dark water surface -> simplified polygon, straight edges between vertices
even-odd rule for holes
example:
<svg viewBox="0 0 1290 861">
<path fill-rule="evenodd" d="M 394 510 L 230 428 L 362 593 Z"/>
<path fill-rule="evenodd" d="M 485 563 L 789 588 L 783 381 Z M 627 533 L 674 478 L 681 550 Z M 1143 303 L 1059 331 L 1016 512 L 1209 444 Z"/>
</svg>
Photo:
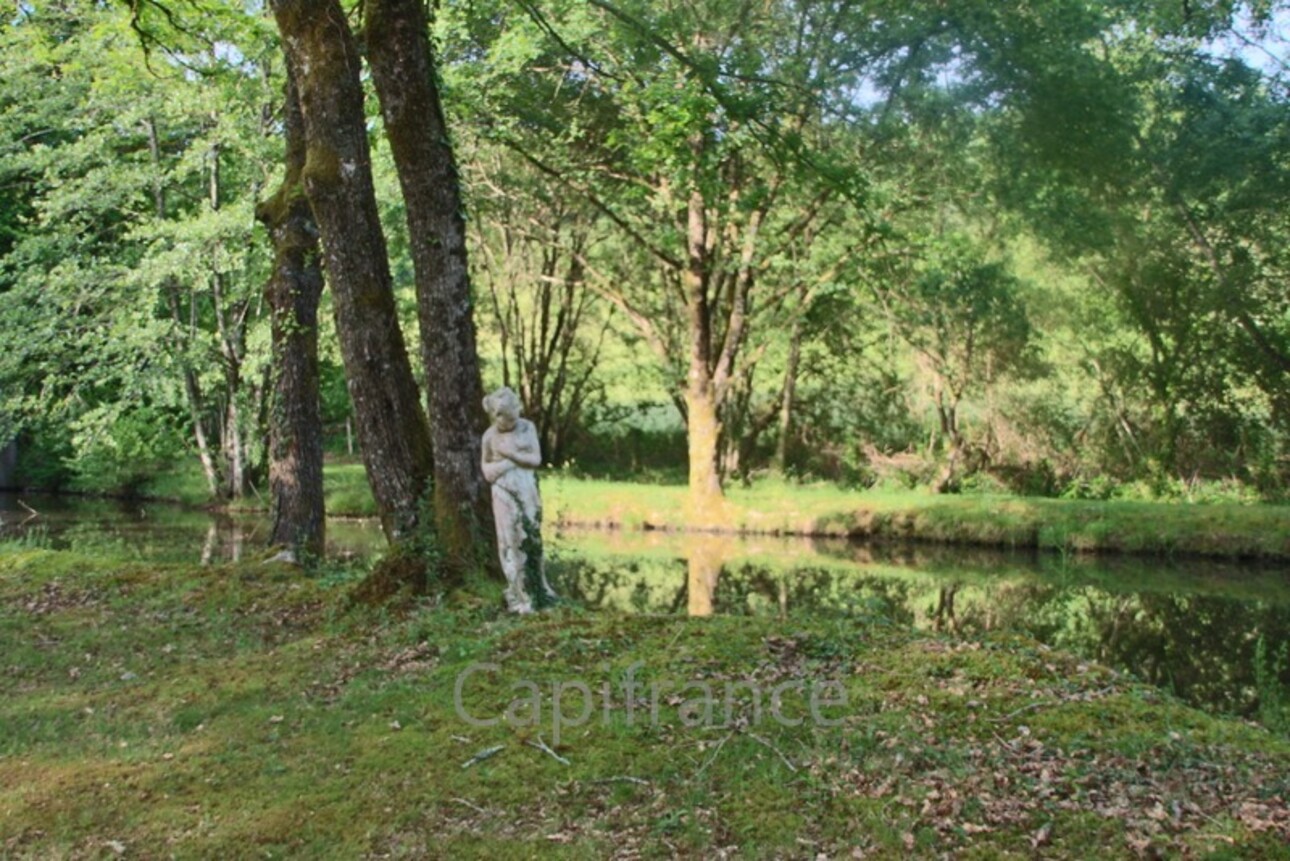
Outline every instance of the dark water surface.
<svg viewBox="0 0 1290 861">
<path fill-rule="evenodd" d="M 1281 565 L 1121 556 L 1083 556 L 920 545 L 862 545 L 835 539 L 746 538 L 645 532 L 578 530 L 554 534 L 547 530 L 552 583 L 561 594 L 586 605 L 635 612 L 690 614 L 845 615 L 958 633 L 1014 632 L 1122 669 L 1208 710 L 1252 716 L 1278 695 L 1290 702 L 1290 670 L 1279 656 L 1290 642 L 1290 570 Z M 144 560 L 213 563 L 262 555 L 269 528 L 264 516 L 216 514 L 161 504 L 0 493 L 0 551 L 23 545 L 97 552 Z M 377 522 L 328 520 L 329 557 L 366 557 L 379 553 L 385 544 Z"/>
</svg>

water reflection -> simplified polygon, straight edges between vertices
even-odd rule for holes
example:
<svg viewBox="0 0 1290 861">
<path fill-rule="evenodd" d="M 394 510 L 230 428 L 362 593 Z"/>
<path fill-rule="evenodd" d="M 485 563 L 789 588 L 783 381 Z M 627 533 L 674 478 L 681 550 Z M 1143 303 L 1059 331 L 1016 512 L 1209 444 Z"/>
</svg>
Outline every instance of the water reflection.
<svg viewBox="0 0 1290 861">
<path fill-rule="evenodd" d="M 553 570 L 562 593 L 588 604 L 633 612 L 710 614 L 831 614 L 887 620 L 928 630 L 970 635 L 996 631 L 1024 633 L 1048 644 L 1127 670 L 1188 700 L 1217 711 L 1250 715 L 1257 711 L 1256 653 L 1260 640 L 1271 653 L 1290 639 L 1290 581 L 1283 568 L 1208 561 L 1169 562 L 1153 559 L 1082 557 L 924 547 L 856 546 L 841 542 L 775 541 L 658 534 L 574 532 L 557 539 Z M 1290 685 L 1290 672 L 1281 667 L 1281 684 Z"/>
<path fill-rule="evenodd" d="M 1124 669 L 1209 709 L 1250 715 L 1260 704 L 1254 658 L 1261 642 L 1271 655 L 1290 639 L 1290 578 L 1285 568 L 1206 561 L 1173 562 L 1129 557 L 1082 557 L 931 546 L 856 545 L 840 540 L 757 538 L 641 532 L 569 531 L 550 540 L 552 580 L 558 592 L 586 605 L 638 613 L 791 615 L 805 613 L 880 620 L 966 635 L 995 631 L 1018 631 L 1057 647 Z M 0 537 L 10 546 L 40 546 L 154 561 L 217 563 L 255 557 L 267 544 L 267 518 L 178 508 L 173 506 L 0 493 Z M 328 556 L 372 556 L 384 548 L 378 522 L 328 519 Z M 1281 682 L 1290 686 L 1290 672 L 1281 667 Z"/>
<path fill-rule="evenodd" d="M 261 554 L 268 543 L 269 525 L 266 518 L 256 513 L 231 513 L 187 508 L 162 503 L 93 499 L 56 495 L 0 493 L 0 538 L 14 544 L 72 550 L 88 554 L 101 553 L 120 558 L 170 562 L 198 562 L 208 564 L 238 561 Z M 384 538 L 376 520 L 329 520 L 327 526 L 327 554 L 332 557 L 371 556 L 384 547 Z"/>
</svg>

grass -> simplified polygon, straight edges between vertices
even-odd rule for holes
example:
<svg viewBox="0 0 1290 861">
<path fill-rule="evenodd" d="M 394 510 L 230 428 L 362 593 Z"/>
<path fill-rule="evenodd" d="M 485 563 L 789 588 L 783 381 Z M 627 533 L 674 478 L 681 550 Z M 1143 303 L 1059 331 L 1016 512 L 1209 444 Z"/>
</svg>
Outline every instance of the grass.
<svg viewBox="0 0 1290 861">
<path fill-rule="evenodd" d="M 311 578 L 283 565 L 168 566 L 14 547 L 0 553 L 0 660 L 7 695 L 0 702 L 0 857 L 186 857 L 413 858 L 798 857 L 1129 858 L 1155 854 L 1253 858 L 1290 858 L 1290 741 L 1248 724 L 1206 715 L 1115 673 L 1015 636 L 959 638 L 920 633 L 863 611 L 801 618 L 633 616 L 568 607 L 530 619 L 505 616 L 497 588 L 486 584 L 397 613 L 346 609 L 345 592 L 360 572 L 333 568 Z M 809 685 L 840 682 L 847 705 L 820 707 L 833 725 L 782 723 L 747 685 L 781 686 L 784 718 L 806 717 Z M 597 706 L 585 725 L 554 724 L 555 683 L 585 681 Z M 620 686 L 630 673 L 645 684 L 670 682 L 656 722 L 628 717 Z M 698 683 L 733 685 L 728 725 L 690 726 Z M 525 678 L 537 686 L 542 721 L 470 725 L 452 704 L 460 680 L 463 708 L 476 718 L 529 717 L 534 706 Z M 565 716 L 581 711 L 578 691 L 562 689 Z M 496 754 L 463 768 L 474 756 L 500 746 Z"/>
<path fill-rule="evenodd" d="M 1290 507 L 1268 505 L 1186 504 L 1152 502 L 1063 500 L 994 495 L 939 495 L 916 491 L 845 491 L 833 486 L 767 480 L 748 488 L 734 487 L 728 493 L 730 527 L 744 533 L 831 536 L 1089 552 L 1115 552 L 1290 559 Z M 558 523 L 673 530 L 685 528 L 685 488 L 581 480 L 552 475 L 543 482 L 545 506 Z"/>
</svg>

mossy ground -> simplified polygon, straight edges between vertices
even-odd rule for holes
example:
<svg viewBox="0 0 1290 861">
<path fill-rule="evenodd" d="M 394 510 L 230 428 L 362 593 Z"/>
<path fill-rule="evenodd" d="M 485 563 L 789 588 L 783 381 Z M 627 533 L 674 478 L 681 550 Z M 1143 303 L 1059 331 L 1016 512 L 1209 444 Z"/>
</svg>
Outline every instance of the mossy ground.
<svg viewBox="0 0 1290 861">
<path fill-rule="evenodd" d="M 358 572 L 326 571 L 313 577 L 277 564 L 200 567 L 129 564 L 40 550 L 0 554 L 0 664 L 6 695 L 0 702 L 0 855 L 7 857 L 593 858 L 614 857 L 891 858 L 916 857 L 1290 857 L 1290 742 L 1253 726 L 1205 715 L 1118 675 L 1019 638 L 956 639 L 917 633 L 872 616 L 837 615 L 806 618 L 629 616 L 567 608 L 525 619 L 503 615 L 498 590 L 483 585 L 396 615 L 350 606 L 346 598 Z M 628 717 L 620 686 L 630 671 L 643 682 L 780 685 L 838 680 L 848 703 L 820 710 L 839 726 L 814 725 L 802 689 L 788 687 L 781 715 L 804 722 L 790 727 L 755 707 L 750 689 L 736 686 L 727 726 L 687 727 L 694 691 L 660 695 L 659 721 Z M 476 718 L 500 717 L 531 679 L 543 693 L 539 726 L 472 726 L 453 707 L 454 686 L 472 666 L 462 685 L 464 708 Z M 553 683 L 580 681 L 592 690 L 595 708 L 587 724 L 552 733 Z M 566 689 L 565 714 L 580 712 L 581 696 Z M 501 745 L 497 754 L 462 768 L 476 754 Z"/>
</svg>

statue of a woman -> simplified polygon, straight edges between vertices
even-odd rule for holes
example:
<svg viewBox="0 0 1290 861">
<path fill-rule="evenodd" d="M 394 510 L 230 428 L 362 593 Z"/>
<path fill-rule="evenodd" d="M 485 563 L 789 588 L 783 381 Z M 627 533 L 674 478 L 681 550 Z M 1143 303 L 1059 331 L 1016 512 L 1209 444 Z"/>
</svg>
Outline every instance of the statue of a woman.
<svg viewBox="0 0 1290 861">
<path fill-rule="evenodd" d="M 508 583 L 506 598 L 509 611 L 520 613 L 532 612 L 533 604 L 525 583 L 532 583 L 543 591 L 546 598 L 554 599 L 554 594 L 547 582 L 541 540 L 541 504 L 535 472 L 542 460 L 536 428 L 531 422 L 520 417 L 521 406 L 518 396 L 509 388 L 503 387 L 484 398 L 484 406 L 493 423 L 482 437 L 482 467 L 484 476 L 491 486 L 492 500 L 501 564 Z"/>
</svg>

